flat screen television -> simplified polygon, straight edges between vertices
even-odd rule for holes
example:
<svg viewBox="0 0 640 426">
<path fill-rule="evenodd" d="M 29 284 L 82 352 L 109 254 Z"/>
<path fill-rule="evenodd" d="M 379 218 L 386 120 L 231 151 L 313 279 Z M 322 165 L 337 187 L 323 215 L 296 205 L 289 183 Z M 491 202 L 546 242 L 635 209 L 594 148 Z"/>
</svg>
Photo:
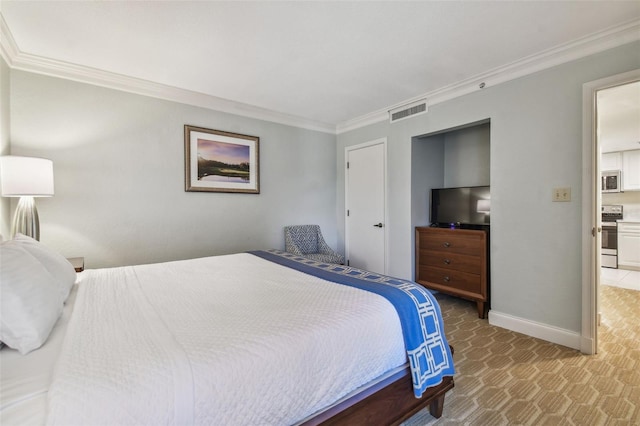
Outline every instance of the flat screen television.
<svg viewBox="0 0 640 426">
<path fill-rule="evenodd" d="M 442 188 L 431 190 L 431 202 L 430 221 L 432 226 L 447 227 L 474 227 L 489 226 L 490 222 L 490 186 L 478 186 L 476 187 Z"/>
</svg>

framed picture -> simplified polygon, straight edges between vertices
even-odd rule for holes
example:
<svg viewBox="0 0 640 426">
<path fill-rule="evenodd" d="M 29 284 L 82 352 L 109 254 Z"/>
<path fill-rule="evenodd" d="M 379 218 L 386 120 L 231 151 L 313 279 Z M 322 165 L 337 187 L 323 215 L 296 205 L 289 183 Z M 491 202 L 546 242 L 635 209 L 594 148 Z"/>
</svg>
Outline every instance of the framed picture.
<svg viewBox="0 0 640 426">
<path fill-rule="evenodd" d="M 185 147 L 185 191 L 192 192 L 222 192 L 259 193 L 259 137 L 245 135 L 185 125 L 184 129 Z"/>
</svg>

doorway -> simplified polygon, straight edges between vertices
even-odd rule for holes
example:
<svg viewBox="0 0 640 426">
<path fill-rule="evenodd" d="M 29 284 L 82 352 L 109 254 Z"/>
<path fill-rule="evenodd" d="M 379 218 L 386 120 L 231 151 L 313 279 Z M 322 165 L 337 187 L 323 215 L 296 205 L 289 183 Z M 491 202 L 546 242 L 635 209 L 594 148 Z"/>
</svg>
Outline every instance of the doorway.
<svg viewBox="0 0 640 426">
<path fill-rule="evenodd" d="M 386 274 L 386 243 L 387 239 L 386 216 L 386 139 L 379 139 L 374 141 L 346 148 L 345 195 L 346 214 L 345 221 L 345 251 L 348 265 L 382 274 Z"/>
<path fill-rule="evenodd" d="M 604 110 L 606 97 L 612 93 L 607 91 L 640 81 L 640 69 L 626 73 L 583 84 L 583 229 L 582 255 L 583 259 L 582 324 L 582 333 L 581 352 L 588 354 L 598 353 L 598 326 L 600 322 L 600 296 L 602 272 L 602 206 L 611 204 L 616 199 L 603 199 L 601 188 L 601 178 L 604 163 L 609 169 L 609 158 L 603 157 L 603 153 L 627 150 L 617 146 L 607 145 L 611 143 L 604 139 L 602 132 L 610 122 L 616 122 L 615 118 L 606 117 L 613 112 Z"/>
</svg>

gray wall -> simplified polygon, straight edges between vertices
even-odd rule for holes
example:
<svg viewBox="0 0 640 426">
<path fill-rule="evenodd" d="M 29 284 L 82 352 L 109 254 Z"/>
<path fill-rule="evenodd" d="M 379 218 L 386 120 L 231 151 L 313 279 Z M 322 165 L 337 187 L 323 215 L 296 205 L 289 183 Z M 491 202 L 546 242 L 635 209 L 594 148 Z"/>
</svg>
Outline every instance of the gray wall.
<svg viewBox="0 0 640 426">
<path fill-rule="evenodd" d="M 321 226 L 329 245 L 336 246 L 336 136 L 180 104 L 46 76 L 13 70 L 11 74 L 11 154 L 51 158 L 54 164 L 55 197 L 37 199 L 41 223 L 41 241 L 68 256 L 84 256 L 87 267 L 100 267 L 144 263 L 229 253 L 253 249 L 284 248 L 282 227 L 289 224 L 316 223 Z M 184 191 L 184 149 L 183 128 L 185 124 L 251 135 L 260 136 L 260 194 L 197 193 Z"/>
<path fill-rule="evenodd" d="M 10 100 L 10 69 L 2 57 L 0 57 L 0 155 L 8 155 L 10 152 L 10 110 L 9 106 Z M 0 233 L 4 238 L 8 238 L 10 233 L 10 198 L 0 197 Z"/>
<path fill-rule="evenodd" d="M 582 85 L 586 82 L 640 68 L 640 42 L 629 44 L 444 102 L 429 107 L 429 113 L 391 124 L 382 122 L 338 135 L 338 211 L 343 211 L 344 172 L 342 168 L 345 147 L 383 137 L 388 139 L 389 209 L 388 225 L 389 239 L 389 274 L 411 279 L 413 275 L 411 156 L 412 137 L 487 119 L 491 119 L 490 172 L 492 207 L 491 244 L 492 310 L 568 330 L 579 332 L 581 328 L 582 106 Z M 568 203 L 551 203 L 552 187 L 567 186 L 572 188 L 572 201 Z M 340 242 L 344 237 L 344 224 L 339 222 Z"/>
<path fill-rule="evenodd" d="M 429 222 L 430 190 L 433 188 L 440 188 L 444 187 L 445 166 L 445 134 L 441 134 L 423 138 L 416 138 L 412 141 L 411 164 L 411 188 L 412 192 L 411 199 L 412 221 L 412 227 L 419 226 L 428 226 Z"/>
<path fill-rule="evenodd" d="M 454 187 L 490 185 L 490 123 L 479 125 L 444 133 L 444 144 L 445 148 L 444 159 L 444 187 Z"/>
</svg>

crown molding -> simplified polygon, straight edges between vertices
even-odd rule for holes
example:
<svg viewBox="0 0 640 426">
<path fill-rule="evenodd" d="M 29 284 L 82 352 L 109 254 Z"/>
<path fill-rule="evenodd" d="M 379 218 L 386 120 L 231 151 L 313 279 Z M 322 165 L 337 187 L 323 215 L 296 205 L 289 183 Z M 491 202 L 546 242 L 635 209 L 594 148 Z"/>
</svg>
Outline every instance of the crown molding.
<svg viewBox="0 0 640 426">
<path fill-rule="evenodd" d="M 382 121 L 387 120 L 389 111 L 425 98 L 429 107 L 439 103 L 512 80 L 568 62 L 594 54 L 635 41 L 640 40 L 640 20 L 637 19 L 552 48 L 489 71 L 438 89 L 406 100 L 386 108 L 378 110 L 339 124 L 336 127 L 337 135 Z"/>
<path fill-rule="evenodd" d="M 11 32 L 10 32 L 2 14 L 0 12 L 0 55 L 11 68 L 12 64 L 12 58 L 16 56 L 19 51 L 16 44 Z"/>
<path fill-rule="evenodd" d="M 137 94 L 186 104 L 237 115 L 325 133 L 336 134 L 335 125 L 325 123 L 275 111 L 202 93 L 114 73 L 30 54 L 20 51 L 4 19 L 0 13 L 0 52 L 10 68 L 66 79 L 89 84 Z"/>
</svg>

